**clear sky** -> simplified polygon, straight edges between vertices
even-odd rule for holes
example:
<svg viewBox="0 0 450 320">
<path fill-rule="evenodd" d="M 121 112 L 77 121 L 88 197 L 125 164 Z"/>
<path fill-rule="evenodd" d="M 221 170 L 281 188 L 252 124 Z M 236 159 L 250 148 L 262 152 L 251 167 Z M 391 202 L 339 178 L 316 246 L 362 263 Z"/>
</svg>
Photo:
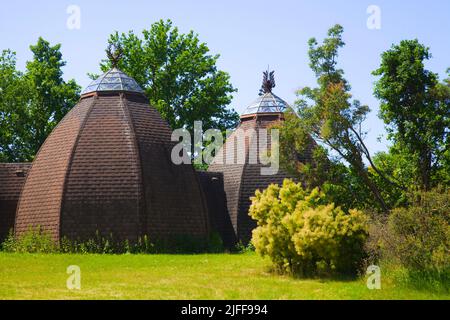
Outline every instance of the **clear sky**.
<svg viewBox="0 0 450 320">
<path fill-rule="evenodd" d="M 377 118 L 378 102 L 373 96 L 373 83 L 376 78 L 370 74 L 379 65 L 381 53 L 400 40 L 417 38 L 432 49 L 433 58 L 426 67 L 440 74 L 441 80 L 450 64 L 450 0 L 409 1 L 389 0 L 302 1 L 298 0 L 220 1 L 153 0 L 149 1 L 83 1 L 79 0 L 63 1 L 29 1 L 15 0 L 0 2 L 0 50 L 9 48 L 17 52 L 19 69 L 23 69 L 31 54 L 28 47 L 41 36 L 52 43 L 61 43 L 63 56 L 67 63 L 64 72 L 64 79 L 74 78 L 83 88 L 89 83 L 88 72 L 99 73 L 99 62 L 105 55 L 104 51 L 109 34 L 114 31 L 125 32 L 133 29 L 137 34 L 157 20 L 170 18 L 183 33 L 192 29 L 198 33 L 201 41 L 206 42 L 213 54 L 220 53 L 219 68 L 230 73 L 233 85 L 239 90 L 235 95 L 231 106 L 240 112 L 256 97 L 261 83 L 262 73 L 268 65 L 275 70 L 276 84 L 275 93 L 290 103 L 295 102 L 295 90 L 303 86 L 315 86 L 314 76 L 308 66 L 307 41 L 310 37 L 323 38 L 329 27 L 337 23 L 343 25 L 346 45 L 341 52 L 339 62 L 351 84 L 353 96 L 371 107 L 372 112 L 365 125 L 369 131 L 368 144 L 372 152 L 386 149 L 386 141 L 376 139 L 384 134 L 383 123 Z M 69 29 L 66 24 L 69 17 L 66 9 L 71 5 L 79 6 L 81 12 L 80 29 Z M 371 5 L 377 5 L 381 12 L 380 29 L 368 29 L 367 24 L 368 17 L 367 8 Z"/>
</svg>

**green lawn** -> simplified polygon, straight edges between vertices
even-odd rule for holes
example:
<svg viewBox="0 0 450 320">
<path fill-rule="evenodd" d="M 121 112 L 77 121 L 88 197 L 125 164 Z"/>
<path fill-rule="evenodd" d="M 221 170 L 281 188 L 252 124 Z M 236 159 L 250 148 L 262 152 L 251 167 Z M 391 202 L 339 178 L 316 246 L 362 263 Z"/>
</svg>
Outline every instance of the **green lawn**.
<svg viewBox="0 0 450 320">
<path fill-rule="evenodd" d="M 363 279 L 348 281 L 326 280 L 300 280 L 269 273 L 269 262 L 252 253 L 242 254 L 163 255 L 125 255 L 15 254 L 0 253 L 0 299 L 450 299 L 449 295 L 438 295 L 422 291 L 416 291 L 402 287 L 395 286 L 390 278 L 382 275 L 382 290 L 368 290 Z M 66 286 L 67 277 L 66 270 L 68 265 L 78 265 L 81 269 L 81 290 L 69 290 Z"/>
</svg>

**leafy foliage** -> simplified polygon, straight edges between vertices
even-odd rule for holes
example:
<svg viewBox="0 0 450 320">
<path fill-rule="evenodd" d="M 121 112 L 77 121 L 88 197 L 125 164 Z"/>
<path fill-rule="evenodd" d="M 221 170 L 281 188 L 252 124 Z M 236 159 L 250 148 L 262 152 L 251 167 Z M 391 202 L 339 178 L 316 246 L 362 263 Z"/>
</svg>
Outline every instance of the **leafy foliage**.
<svg viewBox="0 0 450 320">
<path fill-rule="evenodd" d="M 225 108 L 231 101 L 233 92 L 237 90 L 231 85 L 229 75 L 225 72 L 218 69 L 216 65 L 219 55 L 211 55 L 206 44 L 200 42 L 198 35 L 191 31 L 186 34 L 181 34 L 177 27 L 173 27 L 172 22 L 160 20 L 152 25 L 150 29 L 142 32 L 143 38 L 138 37 L 131 31 L 126 34 L 115 33 L 110 36 L 109 42 L 121 47 L 123 51 L 122 58 L 118 63 L 118 67 L 136 80 L 143 88 L 152 105 L 158 109 L 164 119 L 168 121 L 172 129 L 185 128 L 192 130 L 194 120 L 202 120 L 204 128 L 216 128 L 222 130 L 235 127 L 239 119 L 238 115 L 235 111 Z M 101 66 L 102 71 L 107 71 L 110 67 L 110 61 L 102 61 Z"/>
<path fill-rule="evenodd" d="M 377 167 L 399 185 L 404 186 L 404 188 L 397 188 L 394 184 L 388 183 L 383 179 L 374 171 L 369 168 L 369 171 L 372 175 L 375 182 L 379 188 L 385 200 L 391 208 L 406 205 L 408 200 L 408 193 L 413 190 L 416 182 L 416 168 L 413 162 L 405 150 L 394 144 L 387 152 L 380 152 L 374 155 L 373 161 Z"/>
<path fill-rule="evenodd" d="M 439 83 L 437 74 L 425 69 L 424 62 L 432 57 L 428 48 L 421 44 L 417 40 L 404 40 L 382 54 L 380 67 L 372 73 L 380 77 L 375 86 L 375 95 L 380 101 L 380 116 L 384 121 L 389 134 L 389 138 L 394 142 L 397 148 L 401 148 L 414 164 L 414 178 L 408 182 L 414 185 L 418 185 L 423 189 L 427 190 L 439 183 L 437 176 L 448 182 L 448 172 L 442 171 L 445 167 L 448 171 L 450 141 L 449 137 L 450 115 L 450 83 L 448 79 L 443 83 Z"/>
<path fill-rule="evenodd" d="M 139 254 L 174 253 L 198 253 L 205 252 L 218 253 L 224 251 L 223 243 L 221 237 L 216 233 L 211 233 L 208 239 L 186 235 L 174 235 L 166 239 L 152 239 L 146 235 L 138 238 L 136 242 L 127 240 L 121 241 L 116 240 L 113 235 L 103 236 L 97 231 L 93 237 L 86 240 L 69 239 L 63 236 L 59 242 L 56 241 L 44 230 L 39 226 L 35 228 L 31 228 L 20 237 L 16 237 L 12 231 L 1 245 L 1 249 L 6 252 L 25 253 L 80 253 L 85 254 L 89 253 L 104 254 L 122 254 L 126 253 Z"/>
<path fill-rule="evenodd" d="M 297 127 L 303 132 L 295 146 L 299 149 L 299 153 L 304 149 L 307 142 L 307 135 L 311 135 L 314 140 L 330 149 L 349 165 L 349 173 L 357 176 L 356 180 L 364 185 L 362 189 L 367 189 L 374 197 L 379 208 L 385 212 L 389 211 L 388 207 L 378 187 L 375 183 L 371 174 L 363 161 L 368 161 L 375 172 L 384 179 L 392 183 L 383 173 L 379 171 L 372 160 L 370 153 L 364 142 L 366 132 L 362 129 L 362 125 L 369 111 L 368 106 L 362 104 L 357 100 L 351 100 L 350 85 L 344 77 L 344 71 L 337 67 L 338 49 L 345 45 L 342 39 L 343 28 L 338 24 L 328 30 L 328 36 L 320 46 L 315 38 L 309 39 L 309 50 L 310 66 L 316 75 L 318 87 L 314 88 L 305 87 L 298 91 L 299 99 L 296 103 L 298 108 L 299 120 L 288 119 L 287 126 L 292 126 L 289 121 L 298 122 Z M 283 157 L 289 161 L 297 161 L 287 156 Z M 333 181 L 333 178 L 325 178 L 325 180 Z"/>
<path fill-rule="evenodd" d="M 41 227 L 37 227 L 35 228 L 30 228 L 20 239 L 16 239 L 11 229 L 10 234 L 9 232 L 7 239 L 3 242 L 2 246 L 2 250 L 7 252 L 28 253 L 53 253 L 58 251 L 58 245 L 54 241 L 49 234 L 45 232 Z"/>
<path fill-rule="evenodd" d="M 388 218 L 385 228 L 377 238 L 381 258 L 390 261 L 397 261 L 408 271 L 409 283 L 424 286 L 426 282 L 434 288 L 449 290 L 450 276 L 450 256 L 448 250 L 450 246 L 450 191 L 438 188 L 427 192 L 421 191 L 410 195 L 409 206 L 396 208 Z"/>
<path fill-rule="evenodd" d="M 24 160 L 28 158 L 28 151 L 25 145 L 26 136 L 24 130 L 28 117 L 26 105 L 28 104 L 29 86 L 22 73 L 16 69 L 16 54 L 10 50 L 3 50 L 0 59 L 0 161 L 4 162 L 18 160 Z"/>
<path fill-rule="evenodd" d="M 51 46 L 46 40 L 39 38 L 37 44 L 29 47 L 33 54 L 33 59 L 27 63 L 25 73 L 17 71 L 15 53 L 9 50 L 4 50 L 0 58 L 0 114 L 0 161 L 31 161 L 48 135 L 69 110 L 75 105 L 79 98 L 80 87 L 72 80 L 65 82 L 62 77 L 62 68 L 65 64 L 60 51 L 60 45 Z"/>
<path fill-rule="evenodd" d="M 354 274 L 363 256 L 363 247 L 367 234 L 366 218 L 361 211 L 351 209 L 347 211 L 328 202 L 327 196 L 316 188 L 309 193 L 291 180 L 286 179 L 281 187 L 273 184 L 261 193 L 258 189 L 252 199 L 250 214 L 257 222 L 257 227 L 253 232 L 252 242 L 260 255 L 269 257 L 279 271 L 292 273 L 307 276 L 313 275 Z"/>
<path fill-rule="evenodd" d="M 450 191 L 440 192 L 436 190 L 434 191 L 417 193 L 411 201 L 414 204 L 407 208 L 400 208 L 394 209 L 389 220 L 389 229 L 399 238 L 395 248 L 398 256 L 405 265 L 405 266 L 420 270 L 436 269 L 436 271 L 442 271 L 446 268 L 450 268 L 450 257 L 447 250 L 450 246 Z"/>
<path fill-rule="evenodd" d="M 240 241 L 236 244 L 235 248 L 236 252 L 244 254 L 245 253 L 255 252 L 255 248 L 251 241 L 247 244 L 246 245 Z"/>
<path fill-rule="evenodd" d="M 370 197 L 370 191 L 364 183 L 358 174 L 355 173 L 352 168 L 343 164 L 338 157 L 331 156 L 327 148 L 319 144 L 314 141 L 303 123 L 304 119 L 300 118 L 293 112 L 285 112 L 285 122 L 280 122 L 272 127 L 279 129 L 280 136 L 279 153 L 281 166 L 294 177 L 301 181 L 307 190 L 311 190 L 317 186 L 326 194 L 330 201 L 346 209 L 354 208 L 379 207 L 377 201 Z"/>
</svg>

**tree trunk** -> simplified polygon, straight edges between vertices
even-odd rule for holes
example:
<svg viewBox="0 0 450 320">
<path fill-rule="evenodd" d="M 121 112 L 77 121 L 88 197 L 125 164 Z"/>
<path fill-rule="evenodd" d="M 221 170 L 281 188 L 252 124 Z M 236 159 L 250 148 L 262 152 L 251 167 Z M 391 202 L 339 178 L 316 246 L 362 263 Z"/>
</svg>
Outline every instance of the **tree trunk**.
<svg viewBox="0 0 450 320">
<path fill-rule="evenodd" d="M 389 209 L 380 192 L 377 187 L 370 178 L 367 173 L 367 171 L 358 164 L 354 164 L 354 166 L 358 171 L 361 177 L 364 181 L 375 197 L 377 201 L 380 205 L 384 213 L 389 213 Z"/>
<path fill-rule="evenodd" d="M 432 159 L 431 152 L 426 149 L 421 152 L 419 160 L 420 175 L 421 181 L 421 189 L 427 191 L 429 191 L 431 186 L 430 175 L 431 177 L 431 157 Z"/>
</svg>

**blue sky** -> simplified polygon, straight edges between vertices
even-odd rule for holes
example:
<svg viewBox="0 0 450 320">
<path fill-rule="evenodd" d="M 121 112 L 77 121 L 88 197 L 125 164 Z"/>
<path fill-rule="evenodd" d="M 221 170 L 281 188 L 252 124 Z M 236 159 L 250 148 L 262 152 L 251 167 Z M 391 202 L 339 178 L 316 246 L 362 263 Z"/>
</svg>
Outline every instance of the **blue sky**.
<svg viewBox="0 0 450 320">
<path fill-rule="evenodd" d="M 353 96 L 371 107 L 372 111 L 364 126 L 370 131 L 367 141 L 372 152 L 386 149 L 386 140 L 376 141 L 384 132 L 383 123 L 377 118 L 378 102 L 373 96 L 373 83 L 376 78 L 370 74 L 379 65 L 381 53 L 400 40 L 417 38 L 432 49 L 433 58 L 426 66 L 443 77 L 450 64 L 449 54 L 450 50 L 450 0 L 408 1 L 383 1 L 379 0 L 327 1 L 323 0 L 309 1 L 280 0 L 238 1 L 185 1 L 180 0 L 152 1 L 23 1 L 4 1 L 0 6 L 0 50 L 9 48 L 17 52 L 18 66 L 22 70 L 30 56 L 29 45 L 34 44 L 40 35 L 52 43 L 61 43 L 63 56 L 67 63 L 64 72 L 65 79 L 74 78 L 83 88 L 89 83 L 88 72 L 99 73 L 98 63 L 105 56 L 104 52 L 109 34 L 116 30 L 123 33 L 133 29 L 137 34 L 157 20 L 170 18 L 183 33 L 192 29 L 198 33 L 201 40 L 207 43 L 212 53 L 220 53 L 219 68 L 230 73 L 233 85 L 239 90 L 235 95 L 231 106 L 240 112 L 257 96 L 261 81 L 261 74 L 268 66 L 275 71 L 277 87 L 273 91 L 291 104 L 295 99 L 295 90 L 303 86 L 315 86 L 314 76 L 308 66 L 307 41 L 310 37 L 323 38 L 329 27 L 337 23 L 345 26 L 344 39 L 347 44 L 340 54 L 339 62 L 351 84 Z M 66 12 L 68 5 L 78 5 L 81 11 L 81 29 L 69 30 L 65 24 L 70 14 Z M 370 30 L 366 24 L 369 15 L 366 11 L 369 5 L 377 5 L 381 11 L 381 30 Z"/>
</svg>

